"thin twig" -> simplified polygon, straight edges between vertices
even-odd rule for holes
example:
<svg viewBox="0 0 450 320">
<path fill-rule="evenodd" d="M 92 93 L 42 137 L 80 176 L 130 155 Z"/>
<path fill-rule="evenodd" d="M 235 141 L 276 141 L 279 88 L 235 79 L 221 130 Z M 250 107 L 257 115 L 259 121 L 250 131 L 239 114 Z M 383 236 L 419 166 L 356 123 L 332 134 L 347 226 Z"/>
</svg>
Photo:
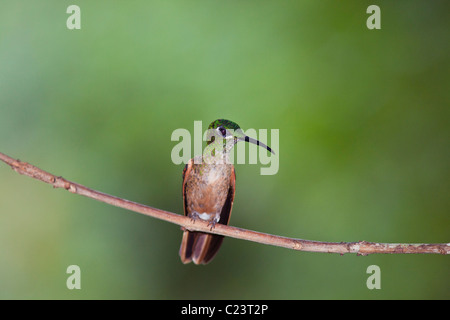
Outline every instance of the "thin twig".
<svg viewBox="0 0 450 320">
<path fill-rule="evenodd" d="M 186 229 L 193 231 L 201 231 L 269 245 L 277 246 L 300 251 L 332 253 L 337 253 L 341 254 L 350 253 L 355 253 L 358 255 L 366 255 L 376 253 L 394 253 L 398 254 L 415 253 L 444 254 L 446 255 L 450 253 L 450 243 L 432 244 L 402 244 L 376 243 L 363 241 L 353 242 L 327 242 L 307 240 L 283 237 L 239 228 L 220 224 L 216 224 L 212 230 L 208 223 L 200 220 L 193 221 L 188 217 L 159 209 L 151 207 L 96 191 L 79 184 L 70 181 L 42 170 L 28 163 L 14 159 L 0 152 L 0 159 L 7 164 L 14 170 L 20 174 L 28 176 L 46 183 L 50 184 L 55 188 L 63 188 L 73 193 L 88 197 L 109 204 L 179 225 Z"/>
</svg>

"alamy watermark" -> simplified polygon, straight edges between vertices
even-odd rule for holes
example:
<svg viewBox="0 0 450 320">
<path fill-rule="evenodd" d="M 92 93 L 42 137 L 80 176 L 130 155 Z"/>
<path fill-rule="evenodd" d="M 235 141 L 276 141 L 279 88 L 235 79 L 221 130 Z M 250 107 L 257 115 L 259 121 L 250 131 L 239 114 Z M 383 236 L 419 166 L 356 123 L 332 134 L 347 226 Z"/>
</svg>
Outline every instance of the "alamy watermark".
<svg viewBox="0 0 450 320">
<path fill-rule="evenodd" d="M 274 175 L 278 172 L 279 166 L 279 129 L 270 129 L 270 144 L 267 143 L 268 133 L 268 129 L 249 129 L 238 133 L 248 137 L 252 140 L 256 139 L 262 144 L 245 143 L 243 139 L 237 139 L 233 137 L 233 130 L 227 130 L 227 135 L 231 138 L 223 138 L 223 147 L 230 151 L 227 160 L 231 164 L 261 164 L 266 166 L 260 168 L 261 175 Z M 194 121 L 193 138 L 190 131 L 183 128 L 179 128 L 173 131 L 171 137 L 171 141 L 180 141 L 173 148 L 171 152 L 171 159 L 174 164 L 187 164 L 192 157 L 192 145 L 194 156 L 202 155 L 204 150 L 202 146 L 204 141 L 211 141 L 211 139 L 217 137 L 215 130 L 211 129 L 204 131 L 202 121 Z M 276 155 L 263 148 L 265 144 L 268 144 L 272 150 L 276 150 Z M 248 160 L 246 156 L 246 148 L 248 148 Z M 202 161 L 202 158 L 197 158 L 196 161 Z"/>
<path fill-rule="evenodd" d="M 66 279 L 66 287 L 70 290 L 77 289 L 81 289 L 81 270 L 79 266 L 77 265 L 71 265 L 67 267 L 66 272 L 66 273 L 71 275 Z"/>
<path fill-rule="evenodd" d="M 368 278 L 366 282 L 366 285 L 369 290 L 377 289 L 381 289 L 381 270 L 379 266 L 377 265 L 370 265 L 369 267 L 368 265 L 366 272 L 367 274 L 371 274 Z"/>
</svg>

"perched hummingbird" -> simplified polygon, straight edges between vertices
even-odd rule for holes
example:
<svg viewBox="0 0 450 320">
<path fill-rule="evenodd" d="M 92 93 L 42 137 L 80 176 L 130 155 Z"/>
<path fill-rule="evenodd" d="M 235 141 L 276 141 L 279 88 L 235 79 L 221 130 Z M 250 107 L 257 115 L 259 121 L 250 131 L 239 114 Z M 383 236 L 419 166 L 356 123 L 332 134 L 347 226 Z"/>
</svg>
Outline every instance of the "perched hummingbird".
<svg viewBox="0 0 450 320">
<path fill-rule="evenodd" d="M 184 214 L 194 220 L 199 219 L 209 222 L 212 228 L 218 223 L 227 225 L 229 221 L 233 204 L 235 192 L 235 170 L 229 159 L 229 155 L 232 148 L 237 142 L 242 141 L 253 143 L 262 147 L 273 153 L 271 148 L 255 139 L 246 136 L 238 125 L 231 121 L 223 119 L 214 120 L 209 126 L 207 135 L 208 141 L 203 154 L 191 159 L 186 165 L 183 171 L 183 186 Z M 224 236 L 184 230 L 179 254 L 183 263 L 188 263 L 192 261 L 196 264 L 207 264 L 214 258 L 222 243 Z"/>
</svg>

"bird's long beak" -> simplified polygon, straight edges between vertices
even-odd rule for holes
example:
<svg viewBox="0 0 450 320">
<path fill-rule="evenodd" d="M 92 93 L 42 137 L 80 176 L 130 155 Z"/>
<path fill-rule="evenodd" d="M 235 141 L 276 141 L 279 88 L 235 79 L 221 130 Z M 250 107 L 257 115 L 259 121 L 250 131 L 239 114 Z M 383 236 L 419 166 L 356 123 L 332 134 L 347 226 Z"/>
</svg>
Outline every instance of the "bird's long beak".
<svg viewBox="0 0 450 320">
<path fill-rule="evenodd" d="M 238 137 L 238 140 L 247 142 L 255 144 L 262 147 L 266 149 L 270 152 L 275 155 L 275 153 L 270 147 L 259 141 L 255 139 L 251 138 L 247 136 L 243 136 L 245 137 Z"/>
</svg>

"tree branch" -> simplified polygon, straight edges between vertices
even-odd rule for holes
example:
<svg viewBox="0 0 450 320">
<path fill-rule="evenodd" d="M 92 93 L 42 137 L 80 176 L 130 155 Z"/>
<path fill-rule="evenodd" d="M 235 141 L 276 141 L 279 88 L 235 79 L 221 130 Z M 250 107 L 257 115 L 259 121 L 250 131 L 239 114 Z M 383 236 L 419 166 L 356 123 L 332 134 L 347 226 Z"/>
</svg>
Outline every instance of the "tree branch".
<svg viewBox="0 0 450 320">
<path fill-rule="evenodd" d="M 332 253 L 337 253 L 341 254 L 350 253 L 355 253 L 358 255 L 366 255 L 376 253 L 384 253 L 399 254 L 414 253 L 443 254 L 448 255 L 450 252 L 450 243 L 434 244 L 402 244 L 376 243 L 363 241 L 355 242 L 324 242 L 290 238 L 258 232 L 225 225 L 217 224 L 212 230 L 207 222 L 199 220 L 193 221 L 188 217 L 151 207 L 96 191 L 79 184 L 69 181 L 60 176 L 56 176 L 40 169 L 28 163 L 14 159 L 0 152 L 0 159 L 7 164 L 15 171 L 19 173 L 52 185 L 55 188 L 63 188 L 73 193 L 88 197 L 102 202 L 169 222 L 182 226 L 182 228 L 194 231 L 201 231 L 269 245 L 277 246 L 300 251 Z"/>
</svg>

